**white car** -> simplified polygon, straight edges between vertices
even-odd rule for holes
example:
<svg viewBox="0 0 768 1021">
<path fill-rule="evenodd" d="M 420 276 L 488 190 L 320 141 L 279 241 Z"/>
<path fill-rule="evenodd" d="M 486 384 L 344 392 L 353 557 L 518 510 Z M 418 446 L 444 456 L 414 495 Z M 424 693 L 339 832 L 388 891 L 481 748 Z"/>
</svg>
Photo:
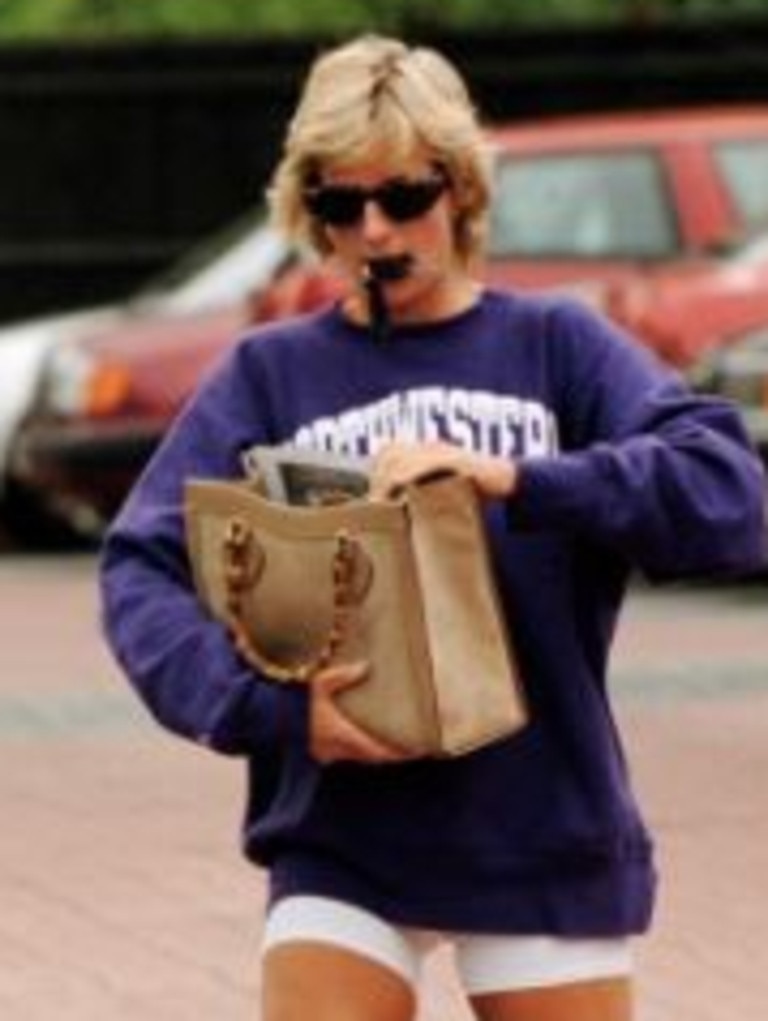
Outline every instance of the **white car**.
<svg viewBox="0 0 768 1021">
<path fill-rule="evenodd" d="M 121 303 L 49 315 L 0 326 L 0 538 L 5 542 L 59 543 L 68 531 L 63 524 L 44 514 L 38 500 L 8 475 L 9 458 L 16 433 L 33 403 L 41 373 L 53 350 L 84 337 L 106 333 L 130 319 L 185 317 L 216 309 L 248 304 L 259 290 L 270 282 L 291 254 L 285 241 L 267 225 L 260 210 L 240 220 L 184 257 L 156 282 Z"/>
</svg>

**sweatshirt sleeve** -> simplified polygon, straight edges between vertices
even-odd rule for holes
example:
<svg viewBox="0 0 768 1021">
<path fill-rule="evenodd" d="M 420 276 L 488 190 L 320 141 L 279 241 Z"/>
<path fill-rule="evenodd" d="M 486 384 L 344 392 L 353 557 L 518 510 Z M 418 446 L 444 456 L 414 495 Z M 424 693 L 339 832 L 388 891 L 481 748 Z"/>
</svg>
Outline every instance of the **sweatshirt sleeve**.
<svg viewBox="0 0 768 1021">
<path fill-rule="evenodd" d="M 106 536 L 100 570 L 103 627 L 108 642 L 123 671 L 152 715 L 170 731 L 229 755 L 270 754 L 287 741 L 306 741 L 306 692 L 297 686 L 276 686 L 260 676 L 238 658 L 223 627 L 208 615 L 195 595 L 185 544 L 182 505 L 184 481 L 190 477 L 233 477 L 239 473 L 238 452 L 252 442 L 266 441 L 268 432 L 256 385 L 241 357 L 237 355 L 223 364 L 179 417 L 156 452 Z"/>
<path fill-rule="evenodd" d="M 765 482 L 763 466 L 749 442 L 738 413 L 730 403 L 712 396 L 693 393 L 679 376 L 660 364 L 651 353 L 587 310 L 564 305 L 552 315 L 548 331 L 563 448 L 559 454 L 522 461 L 519 488 L 509 507 L 509 521 L 515 529 L 565 530 L 617 551 L 653 579 L 751 571 L 766 563 Z"/>
</svg>

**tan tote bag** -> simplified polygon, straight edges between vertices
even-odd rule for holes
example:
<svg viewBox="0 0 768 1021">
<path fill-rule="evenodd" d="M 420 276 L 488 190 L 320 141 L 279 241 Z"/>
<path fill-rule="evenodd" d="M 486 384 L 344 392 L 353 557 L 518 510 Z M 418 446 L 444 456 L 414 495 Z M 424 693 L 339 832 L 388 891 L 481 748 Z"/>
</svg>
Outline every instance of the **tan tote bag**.
<svg viewBox="0 0 768 1021">
<path fill-rule="evenodd" d="M 362 683 L 339 694 L 339 708 L 372 733 L 420 756 L 456 756 L 514 733 L 526 723 L 526 708 L 516 663 L 499 610 L 477 495 L 471 482 L 454 474 L 408 486 L 401 495 L 390 500 L 353 499 L 321 507 L 293 506 L 265 499 L 253 482 L 191 480 L 186 484 L 185 513 L 189 552 L 198 594 L 212 615 L 226 624 L 243 659 L 275 682 L 302 682 L 317 670 L 332 663 L 367 660 L 371 671 Z"/>
</svg>

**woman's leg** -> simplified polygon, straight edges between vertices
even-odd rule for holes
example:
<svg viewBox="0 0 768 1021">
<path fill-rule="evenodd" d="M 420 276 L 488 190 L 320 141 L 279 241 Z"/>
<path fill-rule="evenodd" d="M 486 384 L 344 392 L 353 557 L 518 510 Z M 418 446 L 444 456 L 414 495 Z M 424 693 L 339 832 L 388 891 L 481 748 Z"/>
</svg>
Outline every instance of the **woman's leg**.
<svg viewBox="0 0 768 1021">
<path fill-rule="evenodd" d="M 262 972 L 262 1021 L 378 1021 L 411 1021 L 416 1012 L 416 988 L 422 955 L 418 941 L 370 913 L 354 906 L 323 897 L 295 896 L 279 902 L 270 913 L 265 927 Z"/>
<path fill-rule="evenodd" d="M 567 985 L 541 988 L 502 993 L 489 993 L 473 997 L 471 1001 L 474 1013 L 482 1021 L 631 1021 L 633 1016 L 632 1001 L 632 983 L 630 979 L 618 977 L 571 983 Z"/>
<path fill-rule="evenodd" d="M 477 935 L 460 935 L 455 939 L 457 965 L 475 1014 L 482 1021 L 632 1021 L 632 945 L 629 939 L 571 939 L 541 936 L 498 936 Z"/>
<path fill-rule="evenodd" d="M 283 943 L 268 950 L 264 957 L 262 975 L 262 1021 L 349 1021 L 411 1021 L 415 1015 L 415 995 L 412 987 L 402 976 L 371 959 L 328 944 L 296 941 Z"/>
</svg>

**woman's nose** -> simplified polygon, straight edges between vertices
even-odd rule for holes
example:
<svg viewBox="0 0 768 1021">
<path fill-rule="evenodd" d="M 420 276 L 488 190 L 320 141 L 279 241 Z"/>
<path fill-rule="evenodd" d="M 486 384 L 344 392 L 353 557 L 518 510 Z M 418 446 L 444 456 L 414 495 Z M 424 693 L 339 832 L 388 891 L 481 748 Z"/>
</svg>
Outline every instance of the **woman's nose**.
<svg viewBox="0 0 768 1021">
<path fill-rule="evenodd" d="M 361 227 L 364 237 L 369 240 L 388 234 L 392 228 L 392 222 L 381 209 L 375 201 L 369 199 L 364 205 L 361 224 Z"/>
</svg>

